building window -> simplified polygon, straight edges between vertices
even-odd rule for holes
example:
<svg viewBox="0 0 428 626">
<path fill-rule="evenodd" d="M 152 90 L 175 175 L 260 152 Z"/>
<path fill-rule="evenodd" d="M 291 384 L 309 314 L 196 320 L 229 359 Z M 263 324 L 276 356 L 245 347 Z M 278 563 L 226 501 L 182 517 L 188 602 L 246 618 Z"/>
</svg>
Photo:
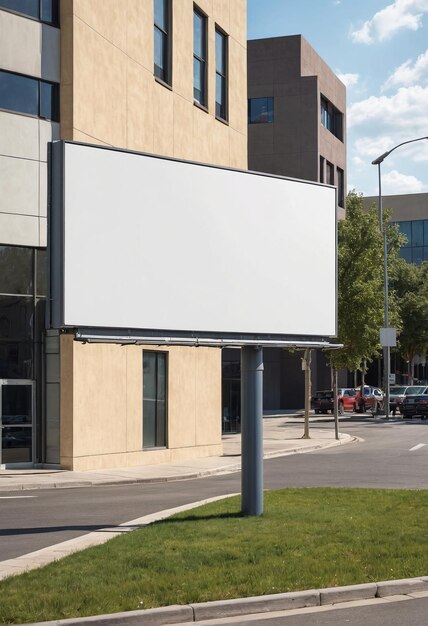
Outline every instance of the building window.
<svg viewBox="0 0 428 626">
<path fill-rule="evenodd" d="M 59 85 L 22 75 L 0 70 L 0 109 L 4 109 L 29 115 L 37 116 L 41 118 L 53 121 L 59 121 Z"/>
<path fill-rule="evenodd" d="M 143 353 L 143 448 L 166 447 L 167 400 L 167 356 L 166 352 L 145 351 Z"/>
<path fill-rule="evenodd" d="M 227 46 L 228 41 L 226 35 L 217 28 L 215 33 L 216 49 L 216 117 L 217 117 L 223 120 L 227 120 Z"/>
<path fill-rule="evenodd" d="M 169 0 L 154 0 L 154 72 L 155 76 L 167 84 L 171 84 L 170 60 L 171 56 L 170 51 L 170 43 L 171 39 L 170 34 L 170 19 L 171 13 Z"/>
<path fill-rule="evenodd" d="M 319 179 L 320 183 L 324 183 L 325 174 L 324 173 L 325 165 L 325 161 L 324 157 L 320 156 L 319 171 Z"/>
<path fill-rule="evenodd" d="M 343 114 L 330 102 L 325 98 L 321 95 L 321 124 L 341 141 L 343 141 Z"/>
<path fill-rule="evenodd" d="M 37 249 L 12 246 L 0 246 L 0 378 L 23 379 L 34 379 L 36 370 L 35 355 L 41 354 L 42 336 L 45 324 L 46 284 L 46 251 Z"/>
<path fill-rule="evenodd" d="M 325 182 L 330 185 L 334 185 L 334 166 L 330 162 L 326 161 L 326 180 Z"/>
<path fill-rule="evenodd" d="M 344 172 L 341 168 L 337 168 L 337 178 L 338 200 L 338 206 L 344 208 L 345 204 L 344 182 Z"/>
<path fill-rule="evenodd" d="M 261 98 L 252 98 L 248 100 L 248 124 L 272 123 L 274 120 L 274 101 L 273 97 L 263 97 Z"/>
<path fill-rule="evenodd" d="M 207 100 L 206 77 L 207 45 L 207 18 L 196 7 L 194 10 L 194 46 L 193 63 L 194 85 L 194 101 L 205 107 Z"/>
<path fill-rule="evenodd" d="M 48 24 L 54 25 L 58 25 L 58 0 L 0 0 L 0 8 L 9 10 L 32 18 Z"/>
<path fill-rule="evenodd" d="M 424 261 L 428 261 L 428 220 L 415 220 L 409 221 L 394 222 L 399 228 L 400 233 L 404 234 L 406 238 L 406 242 L 400 250 L 399 256 L 410 263 L 414 263 L 418 265 Z"/>
</svg>

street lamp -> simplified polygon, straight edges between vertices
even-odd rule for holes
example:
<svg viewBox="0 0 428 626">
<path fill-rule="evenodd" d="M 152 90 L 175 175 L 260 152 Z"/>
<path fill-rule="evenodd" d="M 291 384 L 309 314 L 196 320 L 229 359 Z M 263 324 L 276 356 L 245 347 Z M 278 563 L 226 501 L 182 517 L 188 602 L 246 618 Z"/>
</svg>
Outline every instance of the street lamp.
<svg viewBox="0 0 428 626">
<path fill-rule="evenodd" d="M 390 334 L 388 337 L 389 321 L 388 290 L 387 246 L 387 231 L 383 224 L 382 207 L 381 178 L 381 164 L 393 151 L 402 146 L 411 143 L 423 140 L 428 140 L 428 136 L 402 142 L 372 161 L 372 164 L 378 166 L 378 184 L 379 188 L 378 205 L 379 224 L 380 230 L 383 235 L 383 254 L 384 276 L 384 328 L 385 326 L 384 339 L 382 342 L 383 348 L 384 370 L 385 405 L 385 415 L 389 418 L 390 404 L 390 348 L 393 343 Z"/>
</svg>

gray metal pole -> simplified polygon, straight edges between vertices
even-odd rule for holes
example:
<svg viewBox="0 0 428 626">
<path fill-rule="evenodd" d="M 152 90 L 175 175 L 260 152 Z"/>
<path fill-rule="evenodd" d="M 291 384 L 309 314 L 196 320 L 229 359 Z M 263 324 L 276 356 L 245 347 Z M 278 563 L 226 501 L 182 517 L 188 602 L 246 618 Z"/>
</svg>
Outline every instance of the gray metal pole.
<svg viewBox="0 0 428 626">
<path fill-rule="evenodd" d="M 333 387 L 334 407 L 334 411 L 335 433 L 335 439 L 339 441 L 339 432 L 338 409 L 338 399 L 337 401 L 338 393 L 338 381 L 337 370 L 338 369 L 334 368 L 333 375 Z"/>
<path fill-rule="evenodd" d="M 241 348 L 241 480 L 242 490 L 241 499 L 242 511 L 243 515 L 260 516 L 263 512 L 263 368 L 263 348 L 250 346 Z"/>
<path fill-rule="evenodd" d="M 389 328 L 389 323 L 388 270 L 387 261 L 388 263 L 387 234 L 387 230 L 383 223 L 381 179 L 381 164 L 379 161 L 378 166 L 378 174 L 379 196 L 378 203 L 379 225 L 383 238 L 384 293 L 384 327 Z M 383 349 L 384 371 L 384 384 L 385 396 L 384 405 L 386 417 L 389 417 L 390 397 L 390 385 L 389 381 L 390 373 L 390 347 L 386 345 Z"/>
</svg>

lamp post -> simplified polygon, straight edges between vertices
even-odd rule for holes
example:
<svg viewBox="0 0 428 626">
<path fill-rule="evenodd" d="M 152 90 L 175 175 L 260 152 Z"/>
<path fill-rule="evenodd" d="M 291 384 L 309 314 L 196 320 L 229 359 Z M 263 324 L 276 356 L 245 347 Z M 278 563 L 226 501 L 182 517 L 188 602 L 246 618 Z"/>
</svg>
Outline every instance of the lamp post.
<svg viewBox="0 0 428 626">
<path fill-rule="evenodd" d="M 381 164 L 393 151 L 402 146 L 411 143 L 423 140 L 428 140 L 428 136 L 402 142 L 373 160 L 372 164 L 378 166 L 378 186 L 379 190 L 378 201 L 379 228 L 383 236 L 383 252 L 384 286 L 384 325 L 385 329 L 389 329 L 389 315 L 388 292 L 387 241 L 387 230 L 384 226 L 383 222 L 382 207 L 381 174 Z M 384 371 L 385 407 L 385 415 L 389 418 L 390 406 L 390 354 L 391 340 L 388 336 L 382 343 L 383 347 Z"/>
</svg>

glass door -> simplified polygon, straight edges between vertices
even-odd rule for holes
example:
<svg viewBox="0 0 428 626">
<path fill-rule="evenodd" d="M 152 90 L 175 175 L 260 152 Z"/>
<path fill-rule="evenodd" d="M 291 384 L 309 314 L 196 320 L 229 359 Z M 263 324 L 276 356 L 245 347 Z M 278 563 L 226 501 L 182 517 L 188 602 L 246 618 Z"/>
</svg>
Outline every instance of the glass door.
<svg viewBox="0 0 428 626">
<path fill-rule="evenodd" d="M 0 429 L 1 433 L 0 464 L 1 469 L 11 466 L 30 466 L 33 462 L 33 432 L 34 410 L 34 381 L 22 380 L 0 379 Z"/>
</svg>

